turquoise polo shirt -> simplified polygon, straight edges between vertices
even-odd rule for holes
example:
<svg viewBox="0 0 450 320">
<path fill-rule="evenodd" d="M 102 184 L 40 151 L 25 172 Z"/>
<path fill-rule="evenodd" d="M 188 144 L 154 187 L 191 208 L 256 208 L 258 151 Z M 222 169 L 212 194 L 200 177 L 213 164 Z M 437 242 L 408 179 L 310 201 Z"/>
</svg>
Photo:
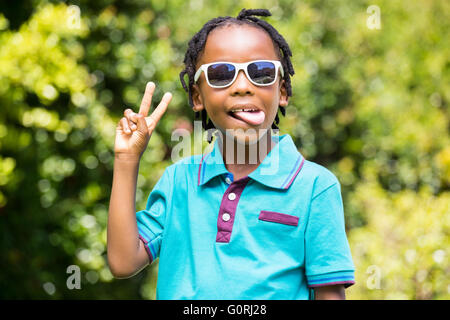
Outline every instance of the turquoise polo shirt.
<svg viewBox="0 0 450 320">
<path fill-rule="evenodd" d="M 346 234 L 340 185 L 335 175 L 322 166 L 307 160 L 299 153 L 289 134 L 274 137 L 276 144 L 258 167 L 247 176 L 238 180 L 226 169 L 217 139 L 211 152 L 187 157 L 167 167 L 150 194 L 145 209 L 136 213 L 139 237 L 143 241 L 151 262 L 159 258 L 156 299 L 311 299 L 310 289 L 319 286 L 342 284 L 348 287 L 354 283 L 354 267 Z"/>
</svg>

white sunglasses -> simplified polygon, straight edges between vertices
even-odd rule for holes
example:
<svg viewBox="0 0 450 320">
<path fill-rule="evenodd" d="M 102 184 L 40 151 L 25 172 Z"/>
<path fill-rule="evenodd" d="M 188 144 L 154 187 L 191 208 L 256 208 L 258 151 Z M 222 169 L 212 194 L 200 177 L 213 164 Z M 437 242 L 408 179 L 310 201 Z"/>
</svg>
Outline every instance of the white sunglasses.
<svg viewBox="0 0 450 320">
<path fill-rule="evenodd" d="M 215 62 L 201 65 L 195 74 L 194 79 L 196 83 L 200 76 L 202 71 L 204 72 L 208 85 L 214 88 L 224 88 L 232 84 L 235 80 L 240 70 L 244 70 L 245 73 L 250 82 L 258 86 L 269 86 L 276 82 L 279 69 L 283 78 L 284 74 L 284 71 L 280 61 L 268 60 L 257 60 L 255 61 L 251 61 L 244 63 L 222 62 Z"/>
</svg>

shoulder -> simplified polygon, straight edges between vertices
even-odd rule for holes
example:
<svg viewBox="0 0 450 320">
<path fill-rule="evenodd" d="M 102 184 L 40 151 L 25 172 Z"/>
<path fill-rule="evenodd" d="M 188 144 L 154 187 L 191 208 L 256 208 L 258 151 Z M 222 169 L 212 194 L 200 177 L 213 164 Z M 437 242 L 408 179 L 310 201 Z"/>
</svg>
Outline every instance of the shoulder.
<svg viewBox="0 0 450 320">
<path fill-rule="evenodd" d="M 204 155 L 194 155 L 186 157 L 175 161 L 174 163 L 167 167 L 167 169 L 174 170 L 191 170 L 199 166 L 203 159 Z"/>
<path fill-rule="evenodd" d="M 164 174 L 171 177 L 173 179 L 177 177 L 195 174 L 197 174 L 200 164 L 204 155 L 193 155 L 177 160 L 172 164 L 166 167 Z"/>
<path fill-rule="evenodd" d="M 330 187 L 335 186 L 340 189 L 340 184 L 335 174 L 331 171 L 325 167 L 319 164 L 305 159 L 302 171 L 303 176 L 311 183 L 313 184 L 313 197 L 318 194 Z"/>
<path fill-rule="evenodd" d="M 166 190 L 166 192 L 173 192 L 175 189 L 178 193 L 181 190 L 186 190 L 190 184 L 195 182 L 198 174 L 198 169 L 200 162 L 202 158 L 202 155 L 195 155 L 193 156 L 185 157 L 165 167 L 162 173 L 154 187 L 154 190 Z"/>
</svg>

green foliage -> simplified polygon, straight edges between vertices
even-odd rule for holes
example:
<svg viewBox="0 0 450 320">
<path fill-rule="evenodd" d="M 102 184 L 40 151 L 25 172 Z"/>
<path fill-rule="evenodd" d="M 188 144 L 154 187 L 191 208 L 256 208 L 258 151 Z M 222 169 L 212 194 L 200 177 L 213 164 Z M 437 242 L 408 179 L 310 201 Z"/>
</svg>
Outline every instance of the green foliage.
<svg viewBox="0 0 450 320">
<path fill-rule="evenodd" d="M 366 226 L 351 230 L 349 240 L 352 245 L 352 255 L 357 266 L 356 279 L 359 285 L 349 289 L 348 298 L 383 299 L 449 299 L 450 255 L 450 217 L 449 213 L 450 193 L 444 192 L 436 196 L 432 194 L 430 188 L 424 187 L 417 192 L 410 190 L 404 190 L 389 195 L 372 177 L 360 183 L 356 190 L 354 202 L 358 204 L 360 210 L 366 213 L 368 222 Z"/>
<path fill-rule="evenodd" d="M 115 126 L 127 106 L 137 110 L 147 81 L 157 83 L 153 104 L 160 102 L 163 92 L 172 91 L 173 98 L 168 110 L 154 133 L 140 166 L 136 208 L 144 208 L 148 194 L 166 166 L 171 164 L 171 134 L 176 127 L 192 129 L 193 115 L 178 77 L 188 41 L 208 19 L 225 15 L 236 16 L 241 8 L 268 8 L 274 15 L 267 18 L 286 39 L 292 49 L 295 74 L 292 80 L 293 90 L 286 116 L 280 123 L 281 133 L 290 133 L 304 156 L 331 169 L 341 182 L 350 244 L 356 265 L 356 284 L 348 290 L 348 297 L 355 299 L 449 299 L 450 200 L 449 75 L 449 2 L 444 0 L 415 2 L 399 1 L 298 1 L 284 0 L 246 1 L 153 1 L 137 0 L 128 3 L 112 0 L 93 1 L 81 0 L 65 4 L 54 1 L 24 1 L 9 6 L 25 9 L 18 16 L 11 7 L 0 12 L 0 226 L 2 253 L 0 283 L 2 298 L 35 298 L 52 299 L 155 298 L 157 263 L 129 280 L 114 280 L 106 264 L 106 226 L 112 173 Z M 66 285 L 68 265 L 80 265 L 82 274 L 81 290 L 69 290 Z M 381 29 L 368 29 L 369 5 L 378 5 L 381 15 Z"/>
</svg>

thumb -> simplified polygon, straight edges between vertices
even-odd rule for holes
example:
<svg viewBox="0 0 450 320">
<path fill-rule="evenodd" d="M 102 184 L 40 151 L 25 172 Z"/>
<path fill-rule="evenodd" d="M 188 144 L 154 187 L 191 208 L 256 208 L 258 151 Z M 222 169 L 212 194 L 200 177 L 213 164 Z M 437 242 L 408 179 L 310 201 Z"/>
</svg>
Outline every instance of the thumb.
<svg viewBox="0 0 450 320">
<path fill-rule="evenodd" d="M 147 134 L 148 132 L 147 124 L 143 115 L 139 114 L 136 114 L 137 122 L 137 130 L 142 133 Z"/>
</svg>

